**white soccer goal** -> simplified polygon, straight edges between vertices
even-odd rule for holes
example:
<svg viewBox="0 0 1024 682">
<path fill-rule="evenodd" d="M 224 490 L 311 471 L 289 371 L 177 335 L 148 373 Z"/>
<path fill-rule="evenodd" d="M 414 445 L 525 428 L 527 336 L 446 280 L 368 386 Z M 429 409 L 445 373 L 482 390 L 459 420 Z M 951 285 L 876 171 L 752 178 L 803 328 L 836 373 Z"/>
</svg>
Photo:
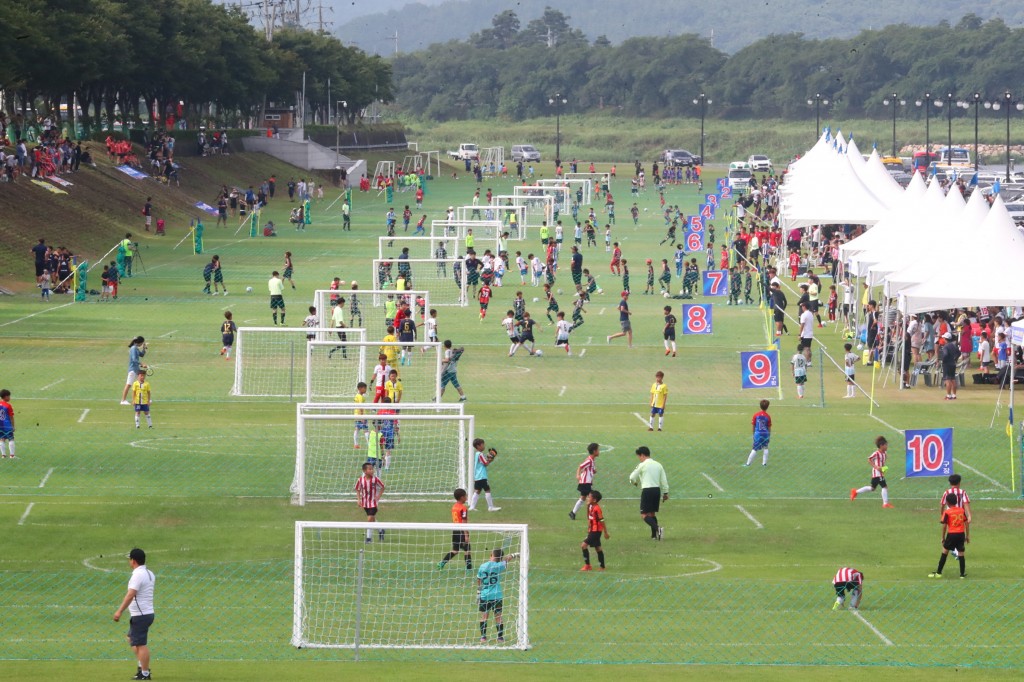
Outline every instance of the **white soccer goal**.
<svg viewBox="0 0 1024 682">
<path fill-rule="evenodd" d="M 465 254 L 464 240 L 457 236 L 412 236 L 394 237 L 380 236 L 378 240 L 378 257 L 382 259 L 396 260 L 403 248 L 409 248 L 409 257 L 415 259 L 447 258 Z M 438 255 L 442 248 L 444 255 Z"/>
<path fill-rule="evenodd" d="M 572 192 L 568 187 L 562 186 L 541 185 L 527 186 L 517 185 L 513 187 L 513 194 L 524 199 L 527 205 L 538 200 L 542 200 L 546 197 L 552 197 L 554 201 L 552 209 L 561 212 L 568 210 L 571 206 L 572 202 Z"/>
<path fill-rule="evenodd" d="M 296 521 L 295 536 L 292 645 L 296 647 L 353 649 L 356 660 L 362 648 L 443 649 L 528 649 L 529 559 L 528 530 L 526 524 L 492 524 L 325 522 Z M 498 640 L 493 612 L 488 613 L 487 641 L 480 642 L 477 572 L 495 549 L 502 552 L 504 572 L 490 576 L 502 593 L 504 640 Z M 460 555 L 438 571 L 438 564 L 452 548 L 452 533 L 469 531 L 473 567 L 468 572 Z M 388 514 L 384 506 L 379 515 Z"/>
<path fill-rule="evenodd" d="M 537 185 L 542 186 L 567 187 L 572 191 L 572 198 L 575 200 L 578 196 L 578 192 L 582 191 L 582 198 L 580 205 L 588 205 L 592 203 L 593 184 L 591 179 L 587 178 L 574 178 L 572 179 L 541 179 L 537 181 Z"/>
<path fill-rule="evenodd" d="M 468 306 L 467 289 L 467 274 L 461 258 L 437 259 L 436 258 L 395 260 L 391 259 L 373 259 L 371 266 L 371 275 L 379 282 L 386 279 L 385 271 L 395 278 L 403 272 L 416 291 L 425 290 L 430 293 L 429 300 L 432 306 Z M 381 305 L 387 295 L 396 295 L 400 292 L 386 290 L 380 287 L 373 297 L 374 305 Z"/>
<path fill-rule="evenodd" d="M 511 206 L 520 206 L 526 209 L 523 213 L 524 219 L 520 221 L 520 225 L 525 228 L 534 227 L 540 227 L 541 223 L 545 221 L 550 225 L 554 222 L 555 203 L 553 196 L 533 197 L 528 198 L 518 195 L 493 195 L 491 204 L 507 210 L 506 202 L 511 202 Z"/>
<path fill-rule="evenodd" d="M 403 400 L 413 402 L 432 402 L 440 392 L 440 383 L 442 352 L 440 344 L 422 341 L 382 345 L 380 341 L 353 340 L 339 341 L 312 341 L 307 344 L 303 367 L 304 393 L 307 402 L 336 402 L 353 398 L 359 382 L 366 382 L 369 386 L 367 402 L 374 398 L 374 367 L 379 364 L 379 355 L 391 351 L 396 359 L 390 364 L 398 373 L 404 388 Z M 398 364 L 404 348 L 407 364 Z"/>
<path fill-rule="evenodd" d="M 422 171 L 424 164 L 423 155 L 419 154 L 409 155 L 404 157 L 401 167 L 404 174 L 417 174 Z"/>
<path fill-rule="evenodd" d="M 610 172 L 600 173 L 595 173 L 584 172 L 580 173 L 566 173 L 562 176 L 567 180 L 590 180 L 595 184 L 591 187 L 591 191 L 598 189 L 605 191 L 609 189 L 611 185 L 611 176 Z"/>
<path fill-rule="evenodd" d="M 505 158 L 504 147 L 487 147 L 481 149 L 480 164 L 481 172 L 486 175 L 499 175 L 504 164 Z"/>
<path fill-rule="evenodd" d="M 306 376 L 306 347 L 309 335 L 323 341 L 334 335 L 335 329 L 323 327 L 312 328 L 298 327 L 240 327 L 237 332 L 234 346 L 235 352 L 234 382 L 231 391 L 231 395 L 299 398 L 305 394 Z M 351 328 L 345 330 L 352 341 L 366 341 L 366 330 L 362 328 Z"/>
<path fill-rule="evenodd" d="M 445 235 L 452 235 L 461 241 L 462 251 L 452 252 L 449 248 L 449 254 L 464 254 L 466 248 L 465 243 L 469 230 L 473 230 L 474 242 L 474 250 L 481 252 L 486 248 L 497 248 L 498 240 L 504 228 L 501 222 L 496 220 L 482 220 L 459 219 L 455 220 L 434 220 L 431 224 L 431 233 L 434 239 L 441 238 Z"/>
<path fill-rule="evenodd" d="M 380 403 L 335 403 L 303 404 L 297 405 L 296 448 L 296 465 L 292 492 L 297 503 L 355 501 L 354 483 L 367 456 L 370 426 L 379 439 L 378 456 L 387 456 L 387 468 L 379 473 L 386 486 L 382 499 L 384 503 L 394 502 L 451 500 L 453 490 L 470 486 L 470 463 L 474 416 L 463 414 L 462 405 L 412 402 L 402 402 L 397 405 Z"/>
<path fill-rule="evenodd" d="M 387 178 L 394 177 L 396 165 L 394 161 L 378 161 L 375 168 L 371 181 L 376 189 L 376 178 L 381 177 Z"/>
<path fill-rule="evenodd" d="M 387 326 L 393 322 L 394 314 L 386 303 L 390 302 L 397 306 L 399 299 L 409 302 L 418 324 L 429 311 L 432 303 L 429 292 L 421 289 L 409 290 L 399 293 L 392 289 L 322 290 L 314 291 L 313 304 L 321 314 L 323 320 L 328 321 L 332 316 L 335 300 L 345 299 L 345 323 L 354 327 L 366 329 L 369 338 L 381 338 L 386 332 Z M 339 329 L 333 327 L 331 335 L 323 340 L 333 340 L 338 337 Z M 354 341 L 367 340 L 361 337 L 347 339 Z"/>
</svg>

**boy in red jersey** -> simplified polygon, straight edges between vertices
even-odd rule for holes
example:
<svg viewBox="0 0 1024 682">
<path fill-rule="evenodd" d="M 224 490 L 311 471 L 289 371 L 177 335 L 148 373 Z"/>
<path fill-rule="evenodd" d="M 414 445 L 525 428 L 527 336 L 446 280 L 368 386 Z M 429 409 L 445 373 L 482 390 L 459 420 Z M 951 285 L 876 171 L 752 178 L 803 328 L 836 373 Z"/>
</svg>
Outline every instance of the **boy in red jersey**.
<svg viewBox="0 0 1024 682">
<path fill-rule="evenodd" d="M 593 478 L 596 473 L 595 459 L 599 456 L 599 444 L 595 442 L 588 445 L 587 450 L 588 454 L 586 458 L 577 468 L 577 475 L 579 498 L 576 502 L 573 508 L 569 513 L 569 518 L 575 520 L 577 512 L 587 499 L 592 489 Z"/>
<path fill-rule="evenodd" d="M 602 498 L 601 492 L 592 489 L 588 496 L 588 534 L 586 538 L 581 544 L 581 548 L 584 560 L 584 565 L 580 571 L 592 571 L 589 550 L 592 546 L 596 550 L 599 562 L 599 570 L 605 570 L 605 562 L 603 549 L 601 545 L 602 533 L 606 540 L 610 538 L 599 502 Z"/>
<path fill-rule="evenodd" d="M 966 511 L 960 506 L 956 493 L 949 493 L 946 497 L 945 503 L 947 507 L 940 520 L 942 527 L 942 550 L 936 571 L 929 574 L 928 578 L 940 578 L 950 550 L 958 551 L 957 558 L 959 562 L 961 579 L 966 578 L 965 565 L 965 544 L 969 543 L 969 522 Z"/>
<path fill-rule="evenodd" d="M 850 490 L 850 499 L 854 501 L 859 494 L 873 491 L 880 486 L 883 508 L 893 508 L 889 501 L 887 483 L 884 475 L 888 468 L 886 464 L 888 442 L 882 435 L 875 440 L 876 450 L 868 458 L 872 468 L 870 485 Z"/>
<path fill-rule="evenodd" d="M 863 585 L 864 577 L 862 573 L 854 568 L 845 567 L 839 569 L 835 575 L 833 581 L 836 595 L 836 599 L 831 610 L 837 610 L 843 606 L 846 592 L 850 591 L 850 609 L 858 609 L 863 595 Z"/>
<path fill-rule="evenodd" d="M 490 298 L 491 296 L 491 287 L 487 284 L 483 284 L 479 290 L 478 299 L 480 306 L 480 313 L 479 318 L 481 322 L 486 316 Z"/>
<path fill-rule="evenodd" d="M 448 562 L 460 552 L 464 553 L 465 564 L 467 570 L 472 570 L 471 547 L 470 543 L 469 532 L 464 530 L 454 530 L 452 534 L 452 548 L 437 565 L 438 569 L 444 569 Z M 459 488 L 454 491 L 454 497 L 456 501 L 451 510 L 452 522 L 456 524 L 468 524 L 468 509 L 466 505 L 468 495 L 466 490 Z"/>
</svg>

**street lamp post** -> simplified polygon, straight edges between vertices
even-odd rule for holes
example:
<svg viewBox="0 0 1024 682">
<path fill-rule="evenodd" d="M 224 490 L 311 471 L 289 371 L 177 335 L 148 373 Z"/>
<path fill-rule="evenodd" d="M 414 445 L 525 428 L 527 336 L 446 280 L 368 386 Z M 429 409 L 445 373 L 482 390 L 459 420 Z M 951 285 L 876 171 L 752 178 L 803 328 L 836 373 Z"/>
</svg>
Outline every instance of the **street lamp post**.
<svg viewBox="0 0 1024 682">
<path fill-rule="evenodd" d="M 561 166 L 560 141 L 560 110 L 563 105 L 567 104 L 567 99 L 563 97 L 560 93 L 555 93 L 548 101 L 549 105 L 554 106 L 556 113 L 556 154 L 555 163 L 556 169 Z"/>
<path fill-rule="evenodd" d="M 896 131 L 897 119 L 897 107 L 905 105 L 907 100 L 898 98 L 898 93 L 893 92 L 891 97 L 883 100 L 884 105 L 892 104 L 892 156 L 896 157 L 898 152 L 897 147 Z"/>
<path fill-rule="evenodd" d="M 823 103 L 827 107 L 830 101 L 819 93 L 816 93 L 813 99 L 808 99 L 806 104 L 815 106 L 815 141 L 820 135 L 820 107 Z"/>
<path fill-rule="evenodd" d="M 998 111 L 1005 106 L 1006 112 L 1006 161 L 1005 182 L 1010 183 L 1011 160 L 1010 153 L 1010 117 L 1011 109 L 1016 108 L 1017 111 L 1024 111 L 1024 103 L 1014 101 L 1011 93 L 1006 91 L 1001 102 L 997 100 L 992 102 L 984 102 L 985 109 L 990 109 Z"/>
<path fill-rule="evenodd" d="M 953 93 L 947 93 L 946 97 L 947 115 L 947 144 L 946 161 L 947 165 L 951 165 L 953 160 L 951 127 L 952 121 L 952 115 L 955 102 Z"/>
<path fill-rule="evenodd" d="M 924 107 L 926 118 L 926 162 L 929 168 L 931 163 L 930 150 L 930 108 L 933 101 L 933 96 L 930 92 L 926 92 L 923 98 L 915 101 L 915 105 L 919 107 Z"/>
<path fill-rule="evenodd" d="M 980 93 L 974 92 L 972 99 L 962 100 L 957 102 L 957 106 L 965 110 L 970 108 L 973 103 L 974 109 L 974 169 L 976 173 L 979 167 L 978 154 L 978 109 L 981 102 L 981 97 Z"/>
<path fill-rule="evenodd" d="M 341 122 L 340 109 L 344 108 L 347 112 L 347 101 L 343 100 L 336 101 L 335 116 L 336 138 L 336 162 L 335 167 L 340 168 L 340 132 Z"/>
<path fill-rule="evenodd" d="M 693 104 L 700 104 L 700 115 L 701 119 L 700 134 L 700 162 L 702 165 L 706 163 L 705 158 L 704 143 L 705 135 L 704 130 L 707 105 L 712 103 L 712 100 L 708 98 L 705 93 L 701 92 L 697 98 L 693 99 Z"/>
</svg>

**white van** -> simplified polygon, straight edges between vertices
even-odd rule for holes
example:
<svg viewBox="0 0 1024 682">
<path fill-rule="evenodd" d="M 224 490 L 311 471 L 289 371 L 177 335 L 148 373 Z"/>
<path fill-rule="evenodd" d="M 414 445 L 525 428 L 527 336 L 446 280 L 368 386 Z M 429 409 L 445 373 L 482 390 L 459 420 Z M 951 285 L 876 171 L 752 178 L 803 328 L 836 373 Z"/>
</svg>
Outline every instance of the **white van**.
<svg viewBox="0 0 1024 682">
<path fill-rule="evenodd" d="M 541 157 L 540 152 L 532 145 L 526 144 L 521 145 L 513 145 L 511 149 L 511 160 L 514 162 L 541 162 Z"/>
<path fill-rule="evenodd" d="M 734 194 L 741 194 L 747 192 L 750 188 L 750 181 L 753 176 L 751 165 L 746 162 L 731 162 L 727 177 L 728 183 Z"/>
</svg>

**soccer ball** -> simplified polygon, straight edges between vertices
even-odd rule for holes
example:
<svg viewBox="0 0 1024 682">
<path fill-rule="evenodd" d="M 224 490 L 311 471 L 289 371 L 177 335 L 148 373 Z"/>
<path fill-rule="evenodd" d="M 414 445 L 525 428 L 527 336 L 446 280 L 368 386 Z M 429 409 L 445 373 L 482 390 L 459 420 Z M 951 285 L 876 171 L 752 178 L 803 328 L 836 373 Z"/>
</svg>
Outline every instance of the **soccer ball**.
<svg viewBox="0 0 1024 682">
<path fill-rule="evenodd" d="M 563 293 L 563 291 L 560 287 L 558 290 L 557 288 L 557 293 L 560 295 L 564 294 Z"/>
<path fill-rule="evenodd" d="M 649 209 L 646 207 L 644 207 L 643 211 L 646 212 L 648 212 Z"/>
<path fill-rule="evenodd" d="M 670 298 L 670 296 L 669 292 L 665 291 L 667 292 L 663 292 L 663 297 L 667 299 L 668 298 Z"/>
<path fill-rule="evenodd" d="M 249 286 L 245 288 L 247 293 L 252 293 L 253 291 L 253 287 Z"/>
<path fill-rule="evenodd" d="M 603 294 L 603 289 L 598 289 L 598 294 Z"/>
<path fill-rule="evenodd" d="M 538 357 L 544 356 L 542 350 L 539 350 L 539 349 L 535 351 L 534 355 Z"/>
<path fill-rule="evenodd" d="M 862 343 L 858 343 L 857 345 L 857 349 L 858 351 L 863 350 L 863 345 Z"/>
<path fill-rule="evenodd" d="M 535 303 L 539 301 L 539 299 L 538 297 L 534 297 L 531 301 Z"/>
</svg>

